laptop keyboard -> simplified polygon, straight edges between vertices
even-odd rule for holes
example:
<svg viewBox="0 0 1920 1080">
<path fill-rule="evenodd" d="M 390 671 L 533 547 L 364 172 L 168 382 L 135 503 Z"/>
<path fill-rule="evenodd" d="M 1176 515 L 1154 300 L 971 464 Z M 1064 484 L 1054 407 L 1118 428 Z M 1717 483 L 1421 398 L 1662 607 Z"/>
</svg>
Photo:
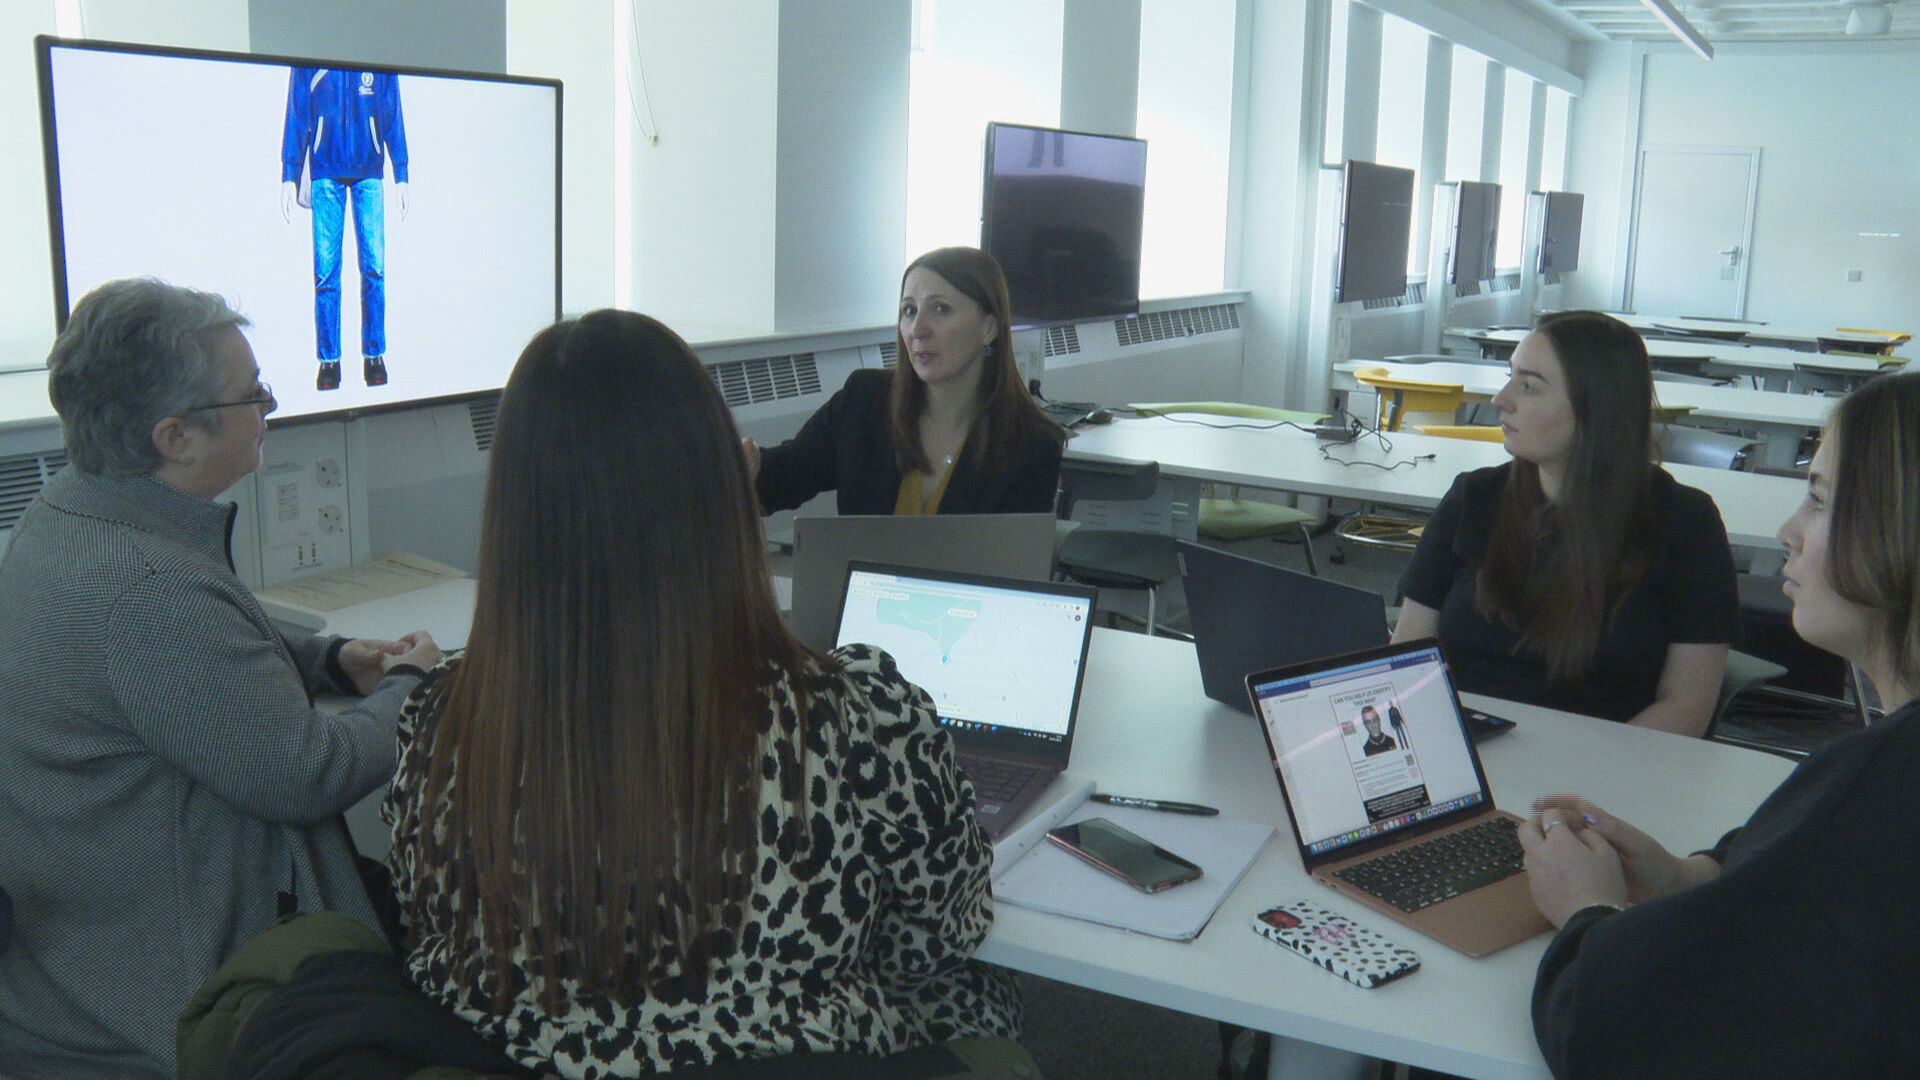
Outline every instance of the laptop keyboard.
<svg viewBox="0 0 1920 1080">
<path fill-rule="evenodd" d="M 1523 871 L 1523 854 L 1517 839 L 1517 823 L 1508 817 L 1497 817 L 1339 870 L 1333 875 L 1407 912 L 1414 912 Z"/>
<path fill-rule="evenodd" d="M 962 760 L 962 766 L 975 788 L 977 802 L 984 804 L 1003 803 L 1017 794 L 1035 772 L 1034 768 L 969 756 Z"/>
</svg>

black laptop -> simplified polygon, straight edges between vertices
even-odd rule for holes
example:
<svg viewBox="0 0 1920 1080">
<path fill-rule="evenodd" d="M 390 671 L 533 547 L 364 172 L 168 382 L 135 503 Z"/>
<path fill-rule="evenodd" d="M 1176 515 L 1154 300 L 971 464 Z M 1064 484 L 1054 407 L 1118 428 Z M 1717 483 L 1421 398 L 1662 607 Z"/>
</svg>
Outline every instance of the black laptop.
<svg viewBox="0 0 1920 1080">
<path fill-rule="evenodd" d="M 1208 697 L 1252 714 L 1244 680 L 1248 673 L 1383 646 L 1390 640 L 1384 600 L 1379 594 L 1195 543 L 1180 540 L 1177 546 L 1203 687 Z M 1477 710 L 1465 709 L 1469 730 L 1477 741 L 1511 730 L 1513 722 Z"/>
<path fill-rule="evenodd" d="M 892 655 L 904 677 L 930 694 L 940 723 L 952 736 L 960 765 L 974 784 L 978 816 L 989 835 L 998 841 L 1068 764 L 1097 591 L 1087 586 L 957 573 L 855 560 L 848 565 L 836 643 L 876 644 Z"/>
</svg>

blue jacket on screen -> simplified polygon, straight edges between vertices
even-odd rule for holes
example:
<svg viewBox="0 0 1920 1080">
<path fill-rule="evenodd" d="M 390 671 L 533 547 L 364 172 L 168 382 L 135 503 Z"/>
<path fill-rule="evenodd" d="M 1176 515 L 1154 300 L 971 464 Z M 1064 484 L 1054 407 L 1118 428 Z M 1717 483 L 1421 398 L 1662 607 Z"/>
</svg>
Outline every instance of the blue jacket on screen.
<svg viewBox="0 0 1920 1080">
<path fill-rule="evenodd" d="M 395 183 L 408 182 L 408 158 L 397 78 L 394 74 L 296 66 L 290 73 L 282 149 L 283 182 L 298 182 L 304 157 L 310 156 L 312 178 L 337 179 L 383 178 L 386 159 L 391 158 Z"/>
</svg>

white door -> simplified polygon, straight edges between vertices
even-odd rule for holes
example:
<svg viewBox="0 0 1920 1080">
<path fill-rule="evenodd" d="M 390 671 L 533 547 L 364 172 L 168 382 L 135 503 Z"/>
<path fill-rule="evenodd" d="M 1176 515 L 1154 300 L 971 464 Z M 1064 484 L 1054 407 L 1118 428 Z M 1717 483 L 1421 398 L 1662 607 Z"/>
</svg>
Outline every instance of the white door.
<svg viewBox="0 0 1920 1080">
<path fill-rule="evenodd" d="M 1648 146 L 1641 151 L 1637 178 L 1633 243 L 1626 299 L 1627 308 L 1639 314 L 1744 318 L 1760 148 Z"/>
</svg>

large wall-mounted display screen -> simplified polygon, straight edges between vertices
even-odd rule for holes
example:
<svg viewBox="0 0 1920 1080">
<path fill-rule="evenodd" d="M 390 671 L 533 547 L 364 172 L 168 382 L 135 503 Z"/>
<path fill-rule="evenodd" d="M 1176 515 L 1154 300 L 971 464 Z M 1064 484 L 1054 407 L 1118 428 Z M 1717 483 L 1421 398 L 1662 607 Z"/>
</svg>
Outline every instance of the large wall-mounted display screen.
<svg viewBox="0 0 1920 1080">
<path fill-rule="evenodd" d="M 1460 181 L 1457 185 L 1451 253 L 1447 282 L 1457 284 L 1477 282 L 1494 278 L 1496 271 L 1495 253 L 1498 231 L 1501 188 L 1497 184 L 1475 181 Z"/>
<path fill-rule="evenodd" d="M 991 122 L 987 132 L 981 246 L 996 258 L 1008 279 L 1015 327 L 1039 326 L 1093 318 L 1134 315 L 1138 313 L 1146 162 L 1145 140 Z"/>
<path fill-rule="evenodd" d="M 281 405 L 275 420 L 365 412 L 499 389 L 525 341 L 560 312 L 560 85 L 558 81 L 60 39 L 37 38 L 57 320 L 92 287 L 116 277 L 149 276 L 226 295 L 253 323 L 246 333 Z M 339 360 L 340 385 L 324 390 L 321 360 Z M 383 364 L 387 382 L 368 386 L 369 357 Z"/>
<path fill-rule="evenodd" d="M 1407 286 L 1407 265 L 1412 221 L 1414 172 L 1409 169 L 1351 160 L 1345 164 L 1338 264 L 1336 279 L 1336 302 L 1371 300 L 1403 295 Z"/>
<path fill-rule="evenodd" d="M 1538 272 L 1545 274 L 1562 274 L 1578 269 L 1584 202 L 1583 193 L 1546 192 L 1539 252 Z"/>
</svg>

